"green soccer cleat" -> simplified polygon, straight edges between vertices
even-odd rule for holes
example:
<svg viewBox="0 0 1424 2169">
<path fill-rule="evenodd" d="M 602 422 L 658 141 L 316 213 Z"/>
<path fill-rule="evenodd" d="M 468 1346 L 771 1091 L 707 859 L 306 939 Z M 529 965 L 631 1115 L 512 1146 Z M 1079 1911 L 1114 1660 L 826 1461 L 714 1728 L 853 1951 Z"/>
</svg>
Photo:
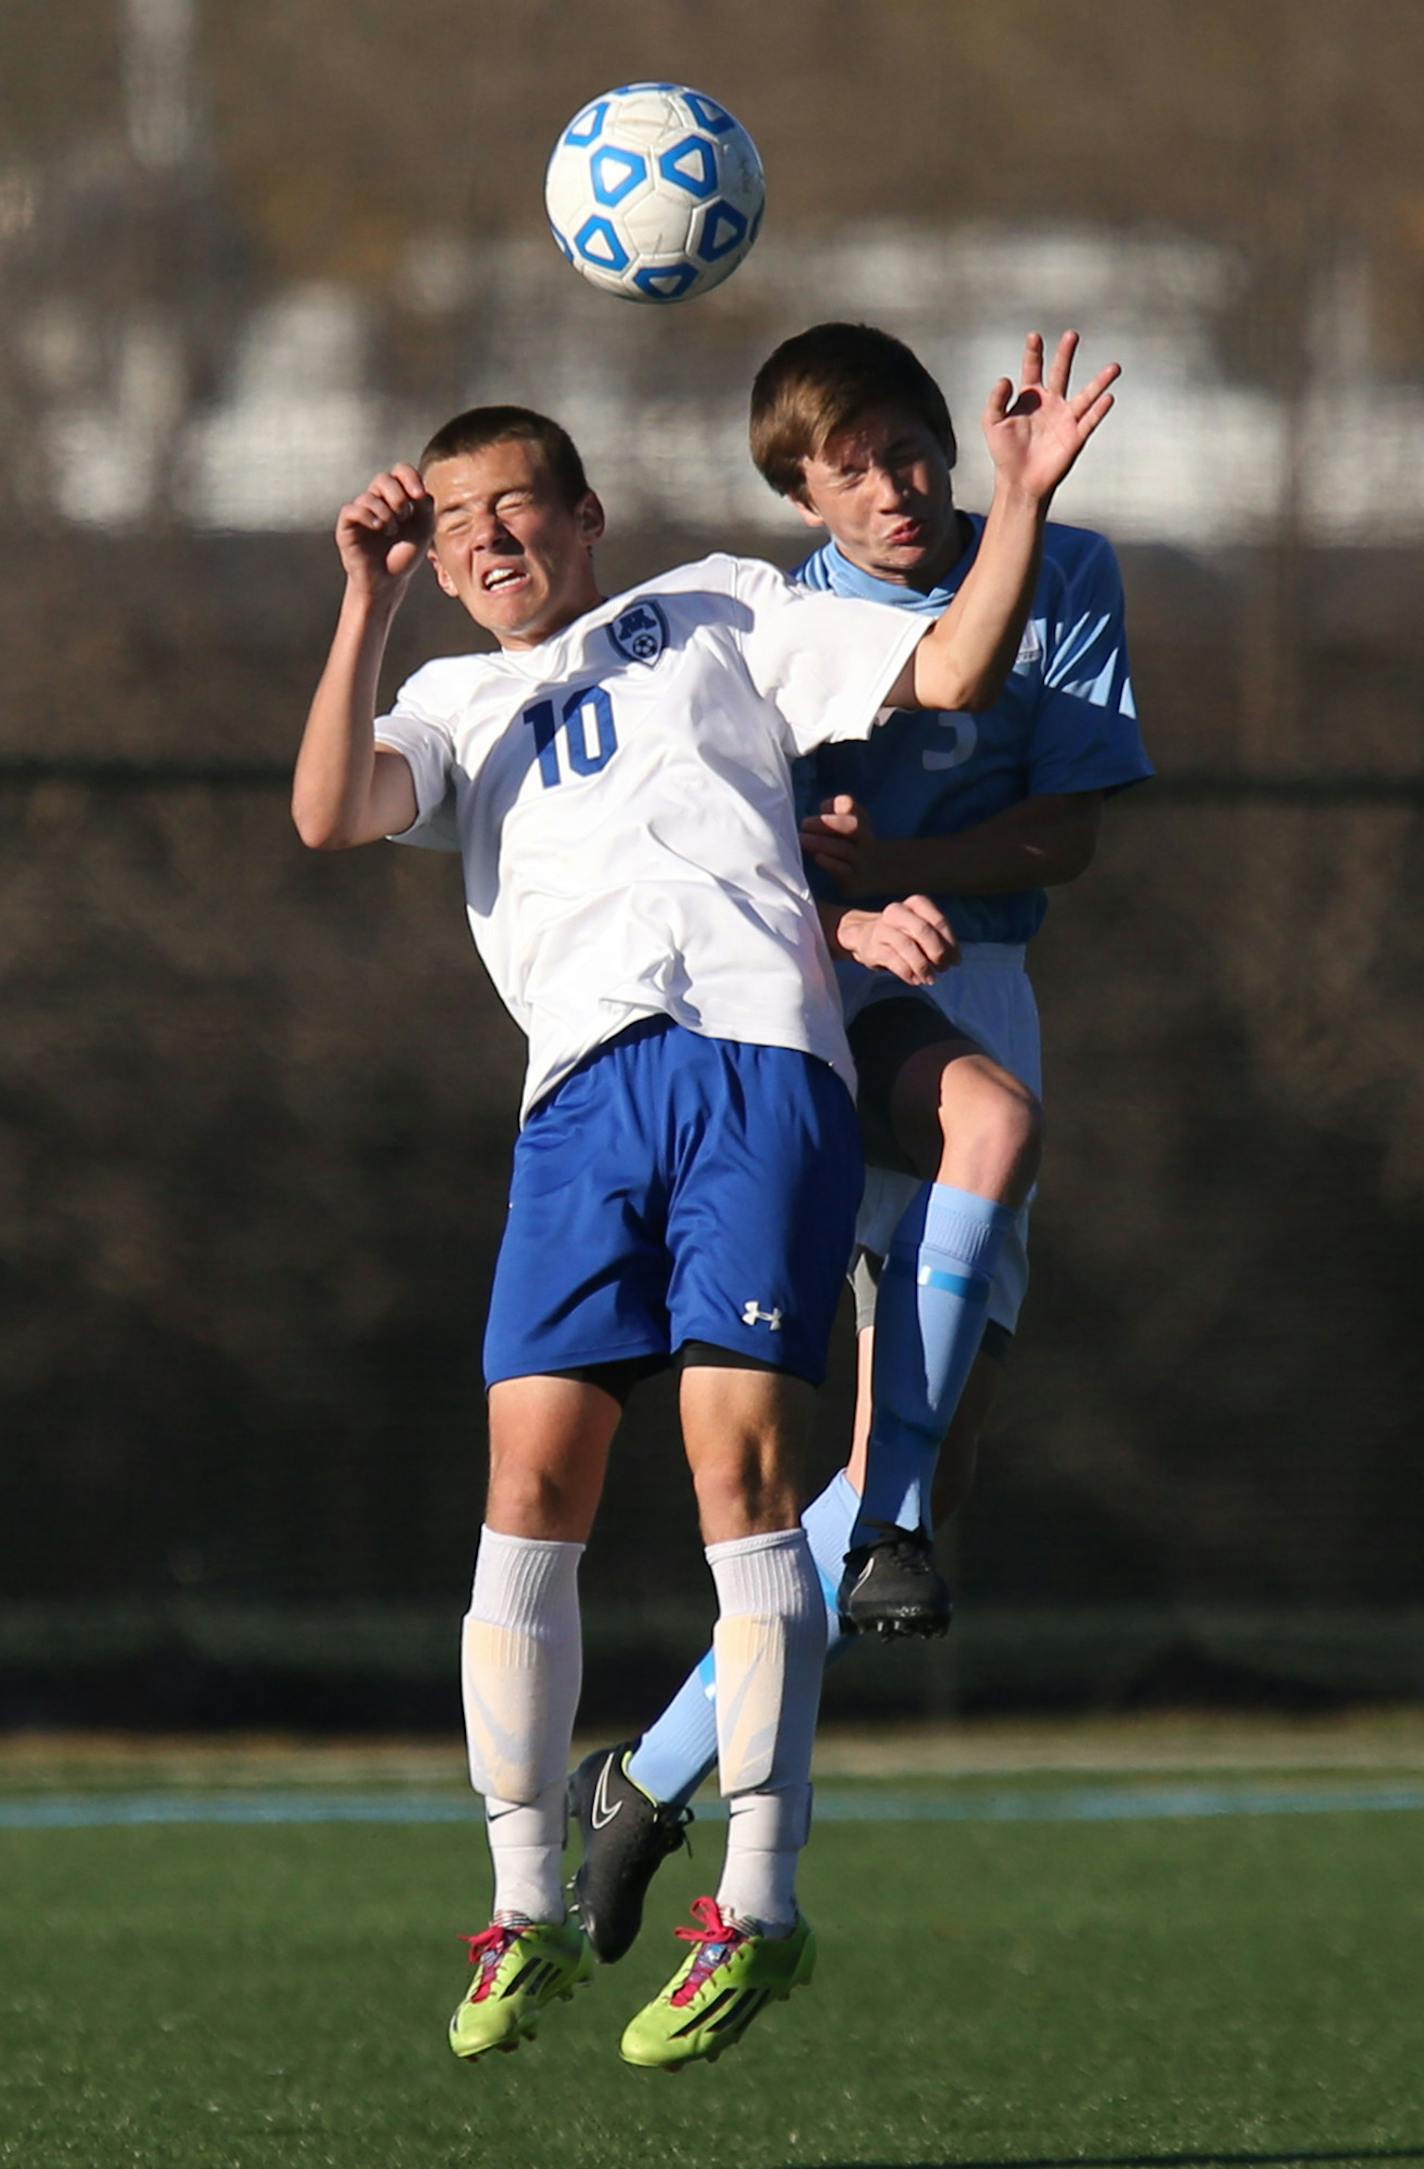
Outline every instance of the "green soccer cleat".
<svg viewBox="0 0 1424 2169">
<path fill-rule="evenodd" d="M 799 1918 L 789 1937 L 774 1939 L 742 1927 L 721 1914 L 714 1898 L 703 1896 L 692 1903 L 699 1927 L 677 1929 L 676 1934 L 696 1947 L 666 1988 L 630 2021 L 620 2044 L 623 2060 L 643 2068 L 677 2070 L 696 2060 L 715 2061 L 724 2050 L 734 2045 L 769 2001 L 786 1999 L 794 1988 L 810 1981 L 815 1961 L 815 1938 L 807 1922 Z"/>
<path fill-rule="evenodd" d="M 467 1938 L 475 1982 L 450 2019 L 449 2038 L 454 2054 L 469 2061 L 493 2049 L 511 2051 L 536 2036 L 538 2020 L 548 2005 L 571 1997 L 574 1988 L 590 1978 L 594 1965 L 587 1939 L 577 1924 L 497 1922 L 481 1933 Z"/>
</svg>

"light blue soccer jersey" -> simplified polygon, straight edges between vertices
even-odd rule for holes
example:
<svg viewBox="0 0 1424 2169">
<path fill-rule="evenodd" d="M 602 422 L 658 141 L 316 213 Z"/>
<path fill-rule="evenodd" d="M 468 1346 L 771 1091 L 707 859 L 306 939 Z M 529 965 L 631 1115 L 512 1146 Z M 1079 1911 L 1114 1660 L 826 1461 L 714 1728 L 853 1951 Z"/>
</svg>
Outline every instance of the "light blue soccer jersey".
<svg viewBox="0 0 1424 2169">
<path fill-rule="evenodd" d="M 977 712 L 898 711 L 866 741 L 825 745 L 796 764 L 797 809 L 803 819 L 834 793 L 849 793 L 866 807 L 879 835 L 908 838 L 958 833 L 1031 796 L 1116 791 L 1154 774 L 1139 733 L 1125 638 L 1121 578 L 1111 545 L 1095 532 L 1052 523 L 1046 529 L 1042 567 L 1021 649 L 1004 693 L 993 707 Z M 858 568 L 830 541 L 797 568 L 795 577 L 810 586 L 937 616 L 948 607 L 973 561 L 985 526 L 982 516 L 970 515 L 973 541 L 943 584 L 927 594 L 881 580 Z M 1027 943 L 1048 910 L 1046 893 L 1037 889 L 1002 896 L 936 896 L 960 941 Z M 808 867 L 813 893 L 833 900 L 838 893 L 828 876 Z"/>
</svg>

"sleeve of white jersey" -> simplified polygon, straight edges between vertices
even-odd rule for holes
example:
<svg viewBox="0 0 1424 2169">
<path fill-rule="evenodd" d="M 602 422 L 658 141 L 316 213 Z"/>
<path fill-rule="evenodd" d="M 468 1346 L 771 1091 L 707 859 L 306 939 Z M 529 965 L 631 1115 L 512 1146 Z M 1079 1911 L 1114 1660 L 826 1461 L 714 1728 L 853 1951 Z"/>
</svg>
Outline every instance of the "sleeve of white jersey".
<svg viewBox="0 0 1424 2169">
<path fill-rule="evenodd" d="M 448 703 L 442 697 L 442 669 L 437 661 L 416 672 L 400 689 L 391 712 L 375 720 L 375 743 L 401 753 L 408 763 L 415 788 L 418 811 L 413 825 L 389 839 L 428 849 L 459 852 L 460 845 L 454 809 L 452 774 L 454 751 L 448 718 Z"/>
<path fill-rule="evenodd" d="M 922 616 L 888 605 L 805 589 L 767 563 L 746 559 L 736 561 L 734 591 L 747 610 L 737 632 L 748 671 L 756 690 L 775 707 L 783 723 L 788 754 L 795 757 L 826 741 L 867 737 L 881 715 L 887 695 L 930 623 Z"/>
</svg>

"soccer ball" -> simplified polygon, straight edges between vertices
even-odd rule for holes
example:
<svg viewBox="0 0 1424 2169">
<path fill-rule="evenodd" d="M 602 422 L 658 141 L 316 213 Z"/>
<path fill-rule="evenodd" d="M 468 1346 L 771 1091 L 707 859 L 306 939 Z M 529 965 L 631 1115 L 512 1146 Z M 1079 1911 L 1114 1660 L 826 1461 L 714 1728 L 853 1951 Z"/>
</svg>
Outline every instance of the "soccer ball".
<svg viewBox="0 0 1424 2169">
<path fill-rule="evenodd" d="M 765 187 L 761 163 L 750 136 L 724 107 L 702 92 L 671 84 L 640 83 L 605 92 L 576 113 L 556 143 L 546 174 L 545 201 L 554 238 L 572 266 L 600 290 L 638 302 L 677 302 L 708 291 L 727 278 L 751 248 L 761 224 Z"/>
</svg>

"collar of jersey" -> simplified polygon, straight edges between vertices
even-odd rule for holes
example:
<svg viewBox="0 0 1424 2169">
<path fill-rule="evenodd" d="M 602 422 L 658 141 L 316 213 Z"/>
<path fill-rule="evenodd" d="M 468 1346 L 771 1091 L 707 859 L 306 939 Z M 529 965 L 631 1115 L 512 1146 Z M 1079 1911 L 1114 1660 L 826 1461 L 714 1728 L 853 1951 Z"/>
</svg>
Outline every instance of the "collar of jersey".
<svg viewBox="0 0 1424 2169">
<path fill-rule="evenodd" d="M 982 514 L 965 514 L 973 530 L 969 545 L 943 582 L 925 593 L 877 577 L 851 562 L 833 541 L 826 543 L 823 554 L 832 591 L 840 595 L 883 602 L 928 614 L 941 614 L 954 597 L 976 554 L 985 522 Z"/>
<path fill-rule="evenodd" d="M 605 598 L 532 648 L 506 649 L 497 645 L 492 651 L 485 651 L 485 660 L 506 664 L 519 675 L 541 681 L 549 675 L 548 660 L 561 642 L 583 629 L 594 627 L 606 613 L 612 610 L 617 615 L 617 605 L 624 601 L 624 594 Z M 627 590 L 628 595 L 636 594 L 637 590 Z"/>
</svg>

